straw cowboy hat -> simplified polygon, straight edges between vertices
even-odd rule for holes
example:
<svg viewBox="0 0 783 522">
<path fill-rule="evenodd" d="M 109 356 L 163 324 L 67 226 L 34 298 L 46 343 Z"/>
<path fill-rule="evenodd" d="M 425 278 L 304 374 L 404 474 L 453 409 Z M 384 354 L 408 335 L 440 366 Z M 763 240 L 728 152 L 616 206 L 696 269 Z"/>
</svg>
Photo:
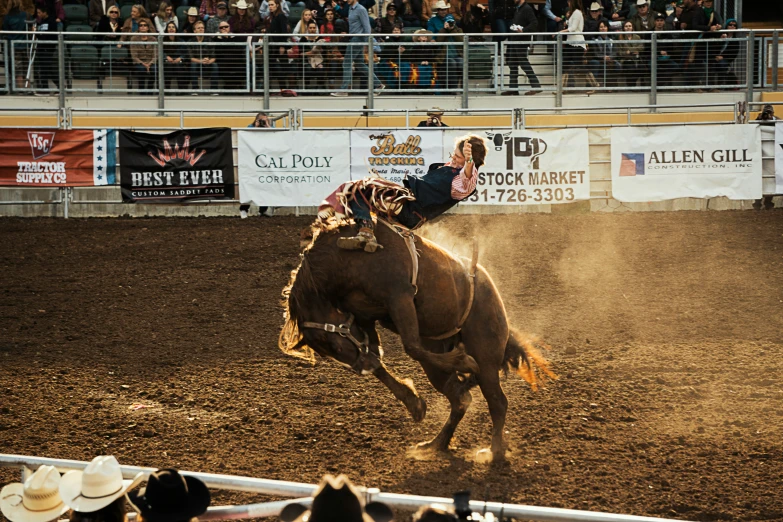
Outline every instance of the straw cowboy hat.
<svg viewBox="0 0 783 522">
<path fill-rule="evenodd" d="M 187 12 L 187 16 L 198 16 L 198 9 L 195 7 L 190 7 Z"/>
<path fill-rule="evenodd" d="M 590 6 L 590 11 L 602 11 L 603 9 L 602 5 L 601 4 L 597 2 L 593 2 Z"/>
<path fill-rule="evenodd" d="M 22 483 L 14 483 L 6 485 L 0 492 L 0 510 L 5 517 L 12 522 L 47 522 L 57 519 L 69 509 L 63 502 L 59 493 L 59 487 L 61 480 L 60 473 L 52 466 L 43 465 Z"/>
<path fill-rule="evenodd" d="M 83 512 L 95 512 L 107 506 L 117 499 L 123 496 L 126 492 L 139 484 L 143 478 L 143 473 L 139 473 L 131 480 L 123 480 L 121 468 L 115 457 L 111 456 L 98 456 L 82 471 L 70 471 L 63 476 L 60 483 L 59 491 L 64 503 L 76 511 Z"/>
<path fill-rule="evenodd" d="M 244 9 L 246 10 L 250 8 L 250 7 L 249 3 L 248 5 L 245 0 L 240 0 L 235 4 L 232 5 L 238 9 Z"/>
<path fill-rule="evenodd" d="M 433 7 L 434 10 L 443 9 L 449 9 L 451 8 L 450 4 L 448 4 L 443 0 L 439 0 Z"/>
<path fill-rule="evenodd" d="M 387 505 L 377 502 L 371 502 L 363 507 L 360 495 L 347 477 L 340 475 L 336 478 L 327 474 L 322 480 L 314 496 L 310 510 L 300 504 L 289 504 L 282 511 L 279 518 L 284 522 L 388 522 L 393 519 L 393 513 Z"/>
<path fill-rule="evenodd" d="M 437 107 L 435 107 L 430 110 L 426 112 L 427 116 L 431 116 L 442 117 L 444 114 L 444 110 Z"/>
<path fill-rule="evenodd" d="M 200 480 L 191 476 L 183 477 L 176 469 L 161 469 L 150 475 L 146 487 L 136 492 L 128 494 L 128 498 L 132 505 L 142 516 L 145 521 L 152 522 L 163 522 L 175 520 L 188 520 L 204 513 L 210 503 L 210 494 L 206 485 Z"/>
</svg>

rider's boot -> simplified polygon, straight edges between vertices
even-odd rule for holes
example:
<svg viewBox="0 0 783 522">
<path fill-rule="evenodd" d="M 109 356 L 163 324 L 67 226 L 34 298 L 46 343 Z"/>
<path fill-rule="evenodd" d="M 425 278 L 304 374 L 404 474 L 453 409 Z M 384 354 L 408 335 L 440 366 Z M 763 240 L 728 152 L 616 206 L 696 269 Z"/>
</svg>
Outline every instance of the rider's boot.
<svg viewBox="0 0 783 522">
<path fill-rule="evenodd" d="M 348 250 L 362 250 L 371 253 L 384 247 L 377 242 L 374 234 L 372 221 L 360 220 L 359 222 L 360 228 L 357 236 L 337 238 L 337 247 Z"/>
</svg>

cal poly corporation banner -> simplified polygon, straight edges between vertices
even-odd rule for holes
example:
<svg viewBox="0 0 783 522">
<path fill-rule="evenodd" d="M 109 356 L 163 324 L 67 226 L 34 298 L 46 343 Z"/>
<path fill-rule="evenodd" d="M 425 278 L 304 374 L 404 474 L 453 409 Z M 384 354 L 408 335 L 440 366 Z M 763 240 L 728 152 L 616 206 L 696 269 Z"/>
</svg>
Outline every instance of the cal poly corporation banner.
<svg viewBox="0 0 783 522">
<path fill-rule="evenodd" d="M 406 176 L 423 176 L 427 171 L 430 164 L 444 162 L 443 133 L 441 129 L 426 129 L 394 130 L 352 130 L 350 135 L 351 157 L 351 178 L 357 180 L 375 173 L 400 185 Z"/>
<path fill-rule="evenodd" d="M 481 169 L 477 185 L 477 192 L 464 203 L 502 205 L 525 205 L 565 203 L 590 199 L 590 183 L 588 133 L 586 129 L 566 129 L 536 132 L 523 130 L 495 130 L 482 133 L 487 139 L 489 148 L 485 164 Z M 450 152 L 454 147 L 454 140 L 465 135 L 466 131 L 450 130 L 444 133 L 444 150 Z"/>
<path fill-rule="evenodd" d="M 350 180 L 350 144 L 348 131 L 297 131 L 283 132 L 261 131 L 238 131 L 238 162 L 240 198 L 243 203 L 253 203 L 264 206 L 317 206 L 339 185 Z"/>
<path fill-rule="evenodd" d="M 116 131 L 103 129 L 99 130 L 51 130 L 1 129 L 0 134 L 0 186 L 47 187 L 72 187 L 110 185 L 115 184 L 116 154 Z"/>
<path fill-rule="evenodd" d="M 176 202 L 200 199 L 234 199 L 234 173 L 232 153 L 231 131 L 227 128 L 181 130 L 167 134 L 155 134 L 125 131 L 120 131 L 120 141 L 121 185 L 123 202 Z"/>
<path fill-rule="evenodd" d="M 687 197 L 704 198 L 723 196 L 736 200 L 759 199 L 762 194 L 762 160 L 760 130 L 756 125 L 732 125 L 644 127 L 612 128 L 611 146 L 612 194 L 615 199 L 626 202 L 648 202 Z"/>
</svg>

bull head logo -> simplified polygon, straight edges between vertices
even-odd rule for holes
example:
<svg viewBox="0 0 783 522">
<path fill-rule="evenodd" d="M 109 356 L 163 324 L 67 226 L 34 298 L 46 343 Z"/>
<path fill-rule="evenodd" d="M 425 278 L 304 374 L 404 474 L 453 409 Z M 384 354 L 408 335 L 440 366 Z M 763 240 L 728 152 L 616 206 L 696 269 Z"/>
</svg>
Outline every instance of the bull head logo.
<svg viewBox="0 0 783 522">
<path fill-rule="evenodd" d="M 487 136 L 494 146 L 496 151 L 502 151 L 503 145 L 511 140 L 511 131 L 505 133 L 496 133 L 486 132 Z"/>
</svg>

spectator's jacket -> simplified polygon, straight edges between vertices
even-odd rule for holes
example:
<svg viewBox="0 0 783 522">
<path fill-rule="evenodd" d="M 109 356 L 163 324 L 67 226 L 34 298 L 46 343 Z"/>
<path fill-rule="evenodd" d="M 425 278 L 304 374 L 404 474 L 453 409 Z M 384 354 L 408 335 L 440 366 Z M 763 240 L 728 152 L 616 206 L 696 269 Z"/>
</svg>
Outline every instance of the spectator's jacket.
<svg viewBox="0 0 783 522">
<path fill-rule="evenodd" d="M 680 31 L 680 19 L 676 15 L 676 13 L 673 13 L 667 17 L 665 23 L 665 29 L 668 31 Z"/>
<path fill-rule="evenodd" d="M 175 65 L 165 62 L 165 57 L 170 57 L 173 59 L 181 58 L 182 62 L 180 65 L 189 61 L 189 54 L 187 49 L 182 44 L 178 36 L 177 35 L 173 41 L 168 37 L 164 37 L 163 41 L 164 45 L 163 49 L 164 55 L 164 62 L 167 66 Z"/>
<path fill-rule="evenodd" d="M 406 26 L 421 26 L 422 1 L 418 0 L 408 0 L 407 2 L 403 2 L 403 0 L 395 0 L 395 4 L 397 8 L 397 16 L 404 20 Z"/>
<path fill-rule="evenodd" d="M 721 27 L 724 27 L 724 24 L 718 12 L 714 8 L 706 9 L 708 8 L 703 8 L 707 21 L 707 25 L 711 26 L 718 23 Z"/>
<path fill-rule="evenodd" d="M 136 64 L 155 62 L 157 57 L 157 42 L 154 33 L 148 33 L 145 41 L 141 35 L 136 35 L 131 38 L 131 42 L 141 42 L 130 46 L 130 53 L 133 63 Z"/>
<path fill-rule="evenodd" d="M 258 0 L 246 0 L 246 2 L 249 6 L 247 10 L 246 14 L 256 22 L 261 18 L 263 18 L 261 7 Z M 236 10 L 235 3 L 231 2 L 229 5 L 229 14 L 232 16 L 236 14 Z M 284 6 L 282 8 L 287 17 L 288 11 L 288 7 Z M 284 4 L 288 3 L 283 0 L 280 1 Z M 267 13 L 268 11 L 268 4 L 267 6 Z"/>
<path fill-rule="evenodd" d="M 617 41 L 616 43 L 618 58 L 621 61 L 638 59 L 644 51 L 644 45 L 641 41 L 640 36 L 636 34 L 631 34 L 630 39 L 626 39 L 630 36 L 626 33 L 621 33 L 622 38 Z"/>
<path fill-rule="evenodd" d="M 165 28 L 169 22 L 173 22 L 178 29 L 179 27 L 178 17 L 174 16 L 170 19 L 164 19 L 160 16 L 156 16 L 154 20 L 154 24 L 157 32 L 161 33 L 165 32 Z"/>
<path fill-rule="evenodd" d="M 284 34 L 289 33 L 288 17 L 283 13 L 279 11 L 276 16 L 271 17 L 270 24 L 267 33 L 274 35 Z M 269 38 L 270 42 L 282 43 L 286 41 L 286 36 L 272 36 Z"/>
<path fill-rule="evenodd" d="M 682 45 L 676 41 L 676 33 L 665 29 L 662 31 L 652 31 L 656 33 L 658 56 L 658 60 L 670 60 L 675 58 L 681 51 Z M 662 50 L 666 52 L 666 56 L 661 54 Z"/>
<path fill-rule="evenodd" d="M 531 33 L 536 33 L 538 26 L 537 17 L 533 7 L 526 2 L 516 8 L 512 21 L 512 25 L 517 25 L 523 27 L 523 33 L 513 37 L 514 40 L 521 41 L 532 41 L 533 37 L 528 35 Z"/>
<path fill-rule="evenodd" d="M 110 7 L 119 7 L 115 0 L 105 0 L 105 9 L 104 9 L 102 0 L 90 0 L 88 8 L 89 10 L 89 25 L 94 29 L 100 22 L 102 17 L 108 15 L 108 11 Z"/>
<path fill-rule="evenodd" d="M 479 8 L 477 5 L 472 5 L 462 20 L 462 28 L 464 33 L 483 33 L 486 25 L 490 23 L 490 14 L 488 10 Z M 483 37 L 470 37 L 479 41 L 483 41 Z"/>
<path fill-rule="evenodd" d="M 442 30 L 444 29 L 446 17 L 442 18 L 437 15 L 433 15 L 427 23 L 427 29 L 434 34 L 438 34 Z"/>
<path fill-rule="evenodd" d="M 434 66 L 436 61 L 436 55 L 437 47 L 430 45 L 417 43 L 413 43 L 410 45 L 405 46 L 404 58 L 403 59 L 408 61 L 414 65 L 420 65 L 424 62 L 426 62 L 430 65 Z"/>
<path fill-rule="evenodd" d="M 123 41 L 127 41 L 131 39 L 131 33 L 138 33 L 138 21 L 142 19 L 135 20 L 131 17 L 128 17 L 124 22 L 122 28 L 122 32 L 126 34 L 120 39 Z M 152 27 L 149 28 L 152 29 Z"/>
<path fill-rule="evenodd" d="M 267 0 L 263 0 L 259 8 L 259 14 L 261 19 L 266 20 L 268 19 L 270 15 L 269 8 Z M 283 14 L 287 17 L 290 13 L 290 3 L 286 0 L 281 0 L 280 4 Z"/>
<path fill-rule="evenodd" d="M 630 20 L 633 26 L 635 32 L 649 32 L 653 31 L 655 23 L 655 15 L 652 10 L 648 10 L 648 13 L 646 17 L 642 17 L 640 13 L 637 12 Z M 645 22 L 647 25 L 645 28 Z"/>
<path fill-rule="evenodd" d="M 731 63 L 738 57 L 740 50 L 740 46 L 738 41 L 730 35 L 726 38 L 722 38 L 719 36 L 723 33 L 714 33 L 716 37 L 708 42 L 707 56 L 710 61 L 715 61 L 716 56 L 722 56 L 725 63 Z"/>
<path fill-rule="evenodd" d="M 630 13 L 631 4 L 634 0 L 611 0 L 613 5 L 612 14 L 618 14 L 619 17 L 624 19 L 629 17 Z M 611 15 L 608 17 L 611 18 Z"/>
<path fill-rule="evenodd" d="M 401 39 L 401 35 L 389 35 L 382 40 L 386 45 L 381 46 L 380 59 L 387 62 L 392 61 L 397 62 L 401 59 L 399 51 L 399 47 L 402 43 Z"/>
<path fill-rule="evenodd" d="M 117 29 L 112 29 L 110 20 L 108 16 L 103 16 L 99 22 L 95 31 L 99 33 L 112 33 L 112 36 L 101 36 L 100 39 L 104 41 L 116 41 L 122 38 L 123 19 L 119 18 L 117 20 Z"/>
<path fill-rule="evenodd" d="M 462 57 L 463 53 L 462 38 L 463 31 L 456 27 L 450 31 L 444 29 L 439 32 L 436 38 L 436 42 L 448 43 L 449 42 L 456 42 L 456 45 L 449 45 L 437 46 L 436 57 L 436 61 L 441 64 L 445 63 L 449 56 L 457 56 Z"/>
<path fill-rule="evenodd" d="M 308 0 L 306 4 L 307 8 L 311 10 L 316 21 L 319 26 L 323 23 L 325 10 L 328 8 L 333 7 L 333 4 L 331 0 L 325 0 L 322 6 L 318 0 Z"/>
<path fill-rule="evenodd" d="M 217 2 L 214 0 L 202 0 L 199 9 L 199 18 L 203 19 L 206 14 L 211 17 L 216 15 L 217 11 Z"/>
<path fill-rule="evenodd" d="M 592 16 L 588 15 L 585 20 L 584 25 L 584 32 L 588 33 L 593 32 L 599 32 L 599 25 L 602 21 L 607 24 L 607 28 L 609 23 L 608 19 L 601 15 L 596 21 Z"/>
<path fill-rule="evenodd" d="M 62 2 L 62 0 L 36 0 L 34 5 L 44 7 L 49 6 L 50 14 L 54 15 L 56 19 L 59 19 L 61 23 L 65 22 L 66 18 Z M 54 6 L 54 13 L 51 13 L 51 4 L 55 5 Z"/>
<path fill-rule="evenodd" d="M 356 3 L 348 8 L 348 34 L 370 34 L 372 31 L 369 20 L 369 16 L 365 7 L 360 3 Z M 367 41 L 362 37 L 353 37 L 352 41 Z"/>
<path fill-rule="evenodd" d="M 3 20 L 2 26 L 2 30 L 7 31 L 27 31 L 26 21 L 28 18 L 28 14 L 25 10 L 14 9 L 7 13 Z M 25 34 L 9 34 L 4 35 L 5 39 L 10 41 L 15 40 L 21 40 L 25 38 Z"/>
<path fill-rule="evenodd" d="M 243 19 L 237 13 L 229 18 L 229 23 L 232 33 L 253 33 L 255 28 L 255 22 L 248 12 Z"/>
<path fill-rule="evenodd" d="M 602 5 L 603 11 L 602 16 L 607 19 L 610 19 L 614 11 L 614 6 L 611 0 L 596 0 Z M 591 19 L 588 12 L 586 18 L 586 22 Z M 589 9 L 589 6 L 584 6 Z M 591 3 L 593 2 L 588 2 Z"/>
<path fill-rule="evenodd" d="M 576 9 L 568 19 L 568 35 L 566 40 L 566 44 L 578 47 L 586 48 L 585 37 L 581 34 L 584 30 L 584 18 L 583 14 L 580 10 Z"/>
<path fill-rule="evenodd" d="M 403 28 L 404 22 L 399 16 L 395 16 L 394 20 L 391 21 L 385 16 L 376 20 L 376 32 L 383 34 L 391 34 L 393 29 L 397 25 Z"/>
<path fill-rule="evenodd" d="M 50 14 L 47 19 L 36 19 L 37 28 L 36 33 L 38 40 L 57 40 L 56 32 L 61 29 L 61 24 L 57 23 L 55 15 Z M 55 48 L 51 46 L 38 47 L 40 51 L 50 52 L 54 52 Z"/>
<path fill-rule="evenodd" d="M 705 32 L 709 30 L 709 26 L 707 24 L 707 18 L 704 12 L 703 8 L 699 7 L 694 4 L 688 9 L 684 9 L 679 23 L 686 23 L 687 25 L 686 30 L 691 31 L 700 31 Z M 683 37 L 692 38 L 696 35 L 683 35 Z"/>
<path fill-rule="evenodd" d="M 494 0 L 489 2 L 490 15 L 492 20 L 512 20 L 515 12 L 516 6 L 514 0 Z"/>
<path fill-rule="evenodd" d="M 616 41 L 607 33 L 602 35 L 593 37 L 589 42 L 588 49 L 590 59 L 604 63 L 606 56 L 616 61 Z"/>
<path fill-rule="evenodd" d="M 568 12 L 568 0 L 546 0 L 543 9 L 544 15 L 549 19 L 553 20 L 557 17 L 565 19 Z"/>
<path fill-rule="evenodd" d="M 210 33 L 219 33 L 219 26 L 220 22 L 229 22 L 231 16 L 228 15 L 224 17 L 220 17 L 216 15 L 210 17 L 206 24 L 205 32 Z"/>
<path fill-rule="evenodd" d="M 215 49 L 213 45 L 188 45 L 188 53 L 190 60 L 194 59 L 201 60 L 205 58 L 216 58 L 216 54 Z M 201 42 L 209 42 L 208 38 L 205 37 Z M 195 37 L 193 40 L 194 43 L 198 43 L 198 41 Z"/>
</svg>

